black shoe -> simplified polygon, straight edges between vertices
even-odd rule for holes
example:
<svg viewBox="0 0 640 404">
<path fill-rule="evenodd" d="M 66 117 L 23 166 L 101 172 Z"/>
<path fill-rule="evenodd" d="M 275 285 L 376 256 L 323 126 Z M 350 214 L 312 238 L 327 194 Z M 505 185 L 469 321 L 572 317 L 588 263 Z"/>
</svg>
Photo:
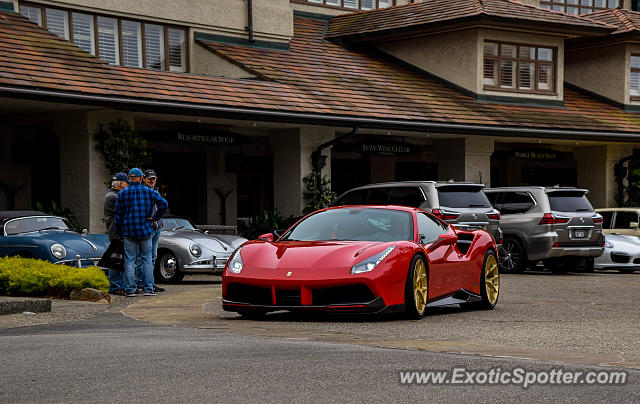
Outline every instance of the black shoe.
<svg viewBox="0 0 640 404">
<path fill-rule="evenodd" d="M 109 294 L 123 296 L 125 295 L 125 292 L 123 290 L 117 289 L 118 290 L 110 291 Z"/>
<path fill-rule="evenodd" d="M 154 284 L 153 287 L 154 292 L 164 292 L 165 290 L 165 288 L 160 287 Z"/>
<path fill-rule="evenodd" d="M 143 293 L 143 289 L 141 288 L 136 288 L 135 293 L 136 294 L 141 294 Z"/>
</svg>

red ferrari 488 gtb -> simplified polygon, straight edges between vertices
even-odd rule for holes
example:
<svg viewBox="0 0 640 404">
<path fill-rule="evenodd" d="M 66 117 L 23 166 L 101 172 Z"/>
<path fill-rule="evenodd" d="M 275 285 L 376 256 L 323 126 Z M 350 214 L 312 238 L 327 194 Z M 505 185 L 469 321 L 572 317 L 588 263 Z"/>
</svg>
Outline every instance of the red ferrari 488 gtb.
<svg viewBox="0 0 640 404">
<path fill-rule="evenodd" d="M 499 278 L 495 243 L 492 236 L 483 230 L 461 231 L 420 209 L 397 206 L 341 206 L 317 211 L 301 219 L 275 241 L 272 234 L 267 234 L 238 248 L 229 260 L 223 274 L 222 290 L 224 310 L 237 312 L 248 317 L 259 316 L 271 311 L 288 310 L 320 310 L 330 312 L 361 312 L 365 313 L 404 312 L 411 318 L 421 318 L 429 307 L 453 304 L 489 309 L 496 305 L 499 294 Z"/>
</svg>

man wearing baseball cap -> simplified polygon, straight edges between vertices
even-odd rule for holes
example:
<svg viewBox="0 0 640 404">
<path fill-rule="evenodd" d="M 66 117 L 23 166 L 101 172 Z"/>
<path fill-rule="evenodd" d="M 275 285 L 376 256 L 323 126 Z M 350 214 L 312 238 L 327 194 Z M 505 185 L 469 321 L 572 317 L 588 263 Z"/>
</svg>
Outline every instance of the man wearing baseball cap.
<svg viewBox="0 0 640 404">
<path fill-rule="evenodd" d="M 152 226 L 162 217 L 168 206 L 167 202 L 157 191 L 142 184 L 143 171 L 138 168 L 132 168 L 129 172 L 129 186 L 120 192 L 116 205 L 116 230 L 124 239 L 124 278 L 125 296 L 130 297 L 135 296 L 136 285 L 135 278 L 135 269 L 136 257 L 140 254 L 143 270 L 144 296 L 155 296 L 154 287 L 152 257 L 152 237 L 155 231 Z"/>
<path fill-rule="evenodd" d="M 160 219 L 156 221 L 154 228 L 154 233 L 152 236 L 152 265 L 155 269 L 155 264 L 157 257 L 157 252 L 159 239 L 163 226 L 163 221 L 161 217 Z M 153 169 L 147 169 L 143 171 L 143 184 L 153 189 L 157 190 L 156 186 L 157 176 Z M 136 276 L 136 293 L 142 292 L 143 286 L 143 267 L 141 259 L 138 257 L 135 270 Z M 163 292 L 165 289 L 154 284 L 153 288 L 155 292 Z M 157 209 L 155 207 L 153 214 L 155 214 Z"/>
<path fill-rule="evenodd" d="M 110 241 L 121 238 L 120 237 L 116 230 L 115 219 L 116 202 L 118 198 L 119 192 L 128 186 L 128 176 L 124 173 L 117 173 L 112 178 L 111 186 L 105 195 L 104 206 L 104 213 L 103 220 L 105 224 L 108 236 Z M 124 295 L 123 272 L 114 270 L 109 270 L 108 276 L 109 282 L 109 293 L 117 295 Z"/>
</svg>

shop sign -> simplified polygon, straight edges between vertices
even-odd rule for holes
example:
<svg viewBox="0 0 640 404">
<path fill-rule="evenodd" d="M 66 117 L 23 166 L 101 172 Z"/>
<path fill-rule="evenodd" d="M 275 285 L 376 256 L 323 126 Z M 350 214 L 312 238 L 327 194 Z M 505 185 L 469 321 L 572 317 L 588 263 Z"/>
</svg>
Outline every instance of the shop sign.
<svg viewBox="0 0 640 404">
<path fill-rule="evenodd" d="M 520 160 L 539 161 L 553 161 L 560 160 L 564 158 L 564 153 L 548 149 L 516 149 L 511 152 L 513 158 Z"/>
<path fill-rule="evenodd" d="M 229 133 L 218 134 L 196 133 L 190 133 L 183 131 L 178 131 L 176 134 L 176 138 L 179 142 L 200 143 L 213 144 L 228 145 L 232 145 L 238 141 L 238 137 L 236 135 Z"/>
<path fill-rule="evenodd" d="M 364 142 L 358 144 L 358 149 L 357 151 L 368 154 L 375 154 L 383 156 L 391 156 L 411 154 L 418 152 L 416 146 L 402 142 Z"/>
</svg>

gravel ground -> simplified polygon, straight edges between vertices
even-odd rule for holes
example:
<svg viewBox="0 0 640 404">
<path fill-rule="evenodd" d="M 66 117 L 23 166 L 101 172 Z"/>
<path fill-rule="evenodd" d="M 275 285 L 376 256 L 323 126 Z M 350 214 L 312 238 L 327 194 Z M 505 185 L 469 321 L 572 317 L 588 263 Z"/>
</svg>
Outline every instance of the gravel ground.
<svg viewBox="0 0 640 404">
<path fill-rule="evenodd" d="M 125 309 L 129 304 L 141 301 L 143 299 L 152 299 L 155 297 L 149 297 L 139 296 L 132 298 L 111 295 L 111 304 L 57 299 L 51 299 L 52 303 L 52 307 L 51 312 L 28 314 L 20 314 L 0 315 L 0 329 L 4 329 L 39 325 L 52 324 L 93 318 L 98 315 L 104 313 L 118 313 Z M 220 277 L 208 275 L 194 275 L 190 276 L 185 276 L 184 280 L 181 284 L 175 285 L 160 285 L 167 290 L 164 292 L 157 292 L 158 296 L 165 294 L 185 291 L 195 286 L 215 285 L 220 283 Z"/>
</svg>

